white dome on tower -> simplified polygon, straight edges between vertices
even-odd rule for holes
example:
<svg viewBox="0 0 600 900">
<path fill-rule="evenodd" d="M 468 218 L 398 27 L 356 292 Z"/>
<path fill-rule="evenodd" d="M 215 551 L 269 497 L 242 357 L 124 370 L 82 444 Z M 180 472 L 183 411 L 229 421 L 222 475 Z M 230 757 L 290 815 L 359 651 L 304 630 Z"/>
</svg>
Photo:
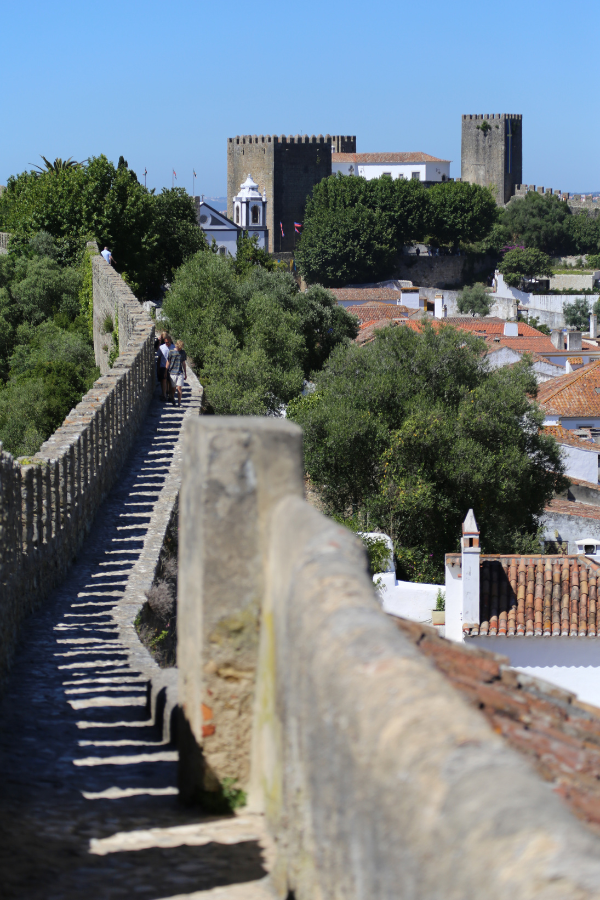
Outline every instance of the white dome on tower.
<svg viewBox="0 0 600 900">
<path fill-rule="evenodd" d="M 245 182 L 241 185 L 240 190 L 237 196 L 241 199 L 262 199 L 258 186 L 253 180 L 251 175 L 249 174 Z"/>
</svg>

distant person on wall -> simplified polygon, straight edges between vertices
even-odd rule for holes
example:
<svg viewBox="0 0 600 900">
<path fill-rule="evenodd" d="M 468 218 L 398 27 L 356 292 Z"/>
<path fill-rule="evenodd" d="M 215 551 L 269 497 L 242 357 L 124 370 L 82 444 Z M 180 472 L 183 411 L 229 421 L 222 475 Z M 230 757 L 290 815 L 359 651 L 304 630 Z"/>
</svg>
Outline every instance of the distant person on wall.
<svg viewBox="0 0 600 900">
<path fill-rule="evenodd" d="M 157 382 L 160 383 L 161 381 L 161 368 L 162 354 L 160 350 L 161 347 L 164 343 L 166 333 L 167 332 L 163 331 L 155 337 L 155 352 L 157 353 L 156 362 L 157 369 L 156 373 L 157 377 Z"/>
<path fill-rule="evenodd" d="M 167 363 L 170 381 L 172 396 L 172 402 L 175 406 L 175 390 L 177 393 L 178 399 L 177 406 L 181 406 L 182 392 L 184 381 L 187 377 L 187 373 L 186 362 L 187 356 L 183 348 L 183 342 L 179 339 L 174 347 L 170 350 Z"/>
<path fill-rule="evenodd" d="M 160 364 L 159 373 L 159 379 L 161 386 L 161 393 L 162 391 L 161 401 L 166 402 L 168 398 L 167 395 L 169 383 L 168 364 L 169 353 L 172 347 L 172 341 L 171 337 L 167 332 L 165 334 L 163 343 L 159 347 L 159 360 Z"/>
<path fill-rule="evenodd" d="M 104 250 L 100 253 L 109 265 L 113 265 L 114 261 L 114 260 L 111 253 L 109 249 L 105 246 Z"/>
</svg>

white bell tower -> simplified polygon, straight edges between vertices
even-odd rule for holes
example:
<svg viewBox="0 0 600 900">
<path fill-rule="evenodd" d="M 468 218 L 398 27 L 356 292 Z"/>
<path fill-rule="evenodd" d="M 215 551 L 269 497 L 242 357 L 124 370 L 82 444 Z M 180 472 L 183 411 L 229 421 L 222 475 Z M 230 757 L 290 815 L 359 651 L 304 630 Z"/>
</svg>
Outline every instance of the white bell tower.
<svg viewBox="0 0 600 900">
<path fill-rule="evenodd" d="M 266 208 L 267 204 L 266 193 L 261 194 L 257 185 L 249 174 L 246 180 L 241 186 L 238 194 L 233 199 L 233 218 L 234 224 L 244 231 L 248 231 L 250 235 L 258 232 L 258 246 L 268 251 L 268 232 L 266 224 Z"/>
</svg>

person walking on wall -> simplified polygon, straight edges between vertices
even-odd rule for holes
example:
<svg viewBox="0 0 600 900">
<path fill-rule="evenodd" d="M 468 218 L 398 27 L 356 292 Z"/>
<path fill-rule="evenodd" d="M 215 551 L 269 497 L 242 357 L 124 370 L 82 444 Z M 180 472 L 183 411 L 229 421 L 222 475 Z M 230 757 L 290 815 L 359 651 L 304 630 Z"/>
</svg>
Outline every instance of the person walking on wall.
<svg viewBox="0 0 600 900">
<path fill-rule="evenodd" d="M 163 342 L 159 347 L 159 360 L 160 364 L 159 373 L 159 378 L 161 386 L 161 401 L 166 402 L 168 398 L 167 393 L 169 384 L 168 365 L 169 352 L 172 347 L 172 343 L 171 336 L 167 333 L 165 333 Z"/>
<path fill-rule="evenodd" d="M 105 246 L 103 252 L 102 250 L 101 254 L 105 260 L 109 265 L 113 265 L 114 263 L 114 259 L 109 249 Z"/>
<path fill-rule="evenodd" d="M 178 399 L 177 406 L 181 406 L 182 390 L 184 382 L 187 378 L 187 373 L 186 362 L 187 358 L 182 340 L 178 340 L 174 348 L 170 350 L 167 363 L 170 381 L 172 396 L 172 402 L 175 406 L 175 390 L 177 393 Z"/>
</svg>

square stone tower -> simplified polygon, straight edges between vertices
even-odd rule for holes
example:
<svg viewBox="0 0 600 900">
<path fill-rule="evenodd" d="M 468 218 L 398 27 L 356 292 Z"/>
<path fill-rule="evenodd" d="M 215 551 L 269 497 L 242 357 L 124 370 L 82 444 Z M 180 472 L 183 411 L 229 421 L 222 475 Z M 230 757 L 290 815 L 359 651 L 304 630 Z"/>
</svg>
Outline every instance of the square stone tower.
<svg viewBox="0 0 600 900">
<path fill-rule="evenodd" d="M 267 224 L 269 231 L 269 247 L 272 253 L 294 251 L 294 222 L 303 222 L 307 196 L 311 193 L 314 185 L 332 173 L 332 152 L 356 152 L 356 136 L 332 136 L 328 134 L 315 136 L 301 135 L 280 136 L 274 135 L 245 135 L 227 139 L 227 173 L 228 217 L 233 220 L 233 198 L 239 193 L 240 187 L 250 174 L 258 185 L 260 192 L 266 191 L 267 209 Z M 281 233 L 280 222 L 283 227 L 284 237 Z"/>
<path fill-rule="evenodd" d="M 487 115 L 462 115 L 461 167 L 461 180 L 483 186 L 495 185 L 497 204 L 505 205 L 513 195 L 515 184 L 522 184 L 522 115 L 505 114 Z"/>
</svg>

